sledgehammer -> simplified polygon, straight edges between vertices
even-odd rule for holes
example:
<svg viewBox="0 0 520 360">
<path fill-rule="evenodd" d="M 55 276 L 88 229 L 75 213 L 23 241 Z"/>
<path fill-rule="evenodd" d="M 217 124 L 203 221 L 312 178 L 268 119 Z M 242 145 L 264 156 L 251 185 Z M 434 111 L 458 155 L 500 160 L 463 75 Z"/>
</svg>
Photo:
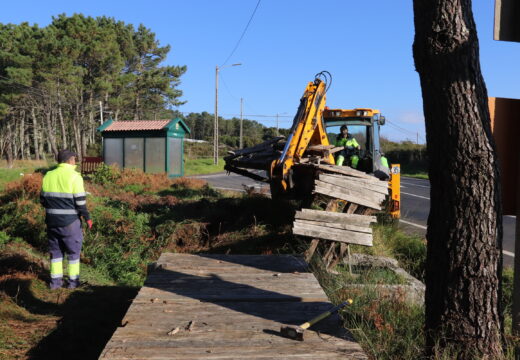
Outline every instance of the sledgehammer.
<svg viewBox="0 0 520 360">
<path fill-rule="evenodd" d="M 353 303 L 353 299 L 346 299 L 348 300 L 339 305 L 333 308 L 328 311 L 321 314 L 309 321 L 304 323 L 299 326 L 282 326 L 280 332 L 282 336 L 292 339 L 296 340 L 303 341 L 303 335 L 306 329 L 336 312 L 345 306 Z"/>
</svg>

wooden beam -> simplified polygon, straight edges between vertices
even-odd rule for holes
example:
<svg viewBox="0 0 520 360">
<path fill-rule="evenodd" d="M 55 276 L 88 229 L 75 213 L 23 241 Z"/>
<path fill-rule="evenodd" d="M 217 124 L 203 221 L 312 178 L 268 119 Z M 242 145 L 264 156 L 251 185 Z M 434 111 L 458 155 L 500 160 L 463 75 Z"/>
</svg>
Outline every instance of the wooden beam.
<svg viewBox="0 0 520 360">
<path fill-rule="evenodd" d="M 373 242 L 371 234 L 362 233 L 350 231 L 334 229 L 326 227 L 299 223 L 295 223 L 293 227 L 293 233 L 296 235 L 300 235 L 329 240 L 333 240 L 339 242 L 371 246 Z"/>
<path fill-rule="evenodd" d="M 369 224 L 377 221 L 377 218 L 374 216 L 366 216 L 354 214 L 339 213 L 333 212 L 328 212 L 320 210 L 306 209 L 305 208 L 300 211 L 296 213 L 296 217 L 300 219 L 309 220 L 321 220 L 331 222 L 335 222 L 339 221 L 348 222 L 355 225 L 356 223 L 362 226 L 366 224 L 368 226 Z"/>
<path fill-rule="evenodd" d="M 308 220 L 296 219 L 294 223 L 314 225 L 322 226 L 335 229 L 354 231 L 356 232 L 372 234 L 372 229 L 369 227 L 359 226 L 355 225 L 338 223 L 334 222 L 328 222 Z"/>
<path fill-rule="evenodd" d="M 381 202 L 382 202 L 379 198 L 374 197 L 372 193 L 359 193 L 352 191 L 350 191 L 345 188 L 340 187 L 317 180 L 315 182 L 316 185 L 314 190 L 315 192 L 351 202 L 378 210 L 382 210 Z"/>
<path fill-rule="evenodd" d="M 366 189 L 378 193 L 385 195 L 389 194 L 388 186 L 387 182 L 374 183 L 374 182 L 363 179 L 351 177 L 341 176 L 329 174 L 319 174 L 319 180 L 336 185 L 344 187 L 352 187 Z"/>
</svg>

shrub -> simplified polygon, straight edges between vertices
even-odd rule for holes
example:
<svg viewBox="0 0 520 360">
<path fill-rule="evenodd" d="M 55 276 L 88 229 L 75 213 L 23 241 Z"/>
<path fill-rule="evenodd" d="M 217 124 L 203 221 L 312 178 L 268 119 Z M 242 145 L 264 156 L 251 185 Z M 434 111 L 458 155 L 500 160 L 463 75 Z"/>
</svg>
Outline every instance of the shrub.
<svg viewBox="0 0 520 360">
<path fill-rule="evenodd" d="M 117 167 L 113 166 L 109 166 L 103 163 L 97 167 L 95 171 L 92 175 L 91 178 L 93 182 L 102 185 L 111 184 L 115 183 L 115 181 L 121 177 L 120 172 Z"/>
</svg>

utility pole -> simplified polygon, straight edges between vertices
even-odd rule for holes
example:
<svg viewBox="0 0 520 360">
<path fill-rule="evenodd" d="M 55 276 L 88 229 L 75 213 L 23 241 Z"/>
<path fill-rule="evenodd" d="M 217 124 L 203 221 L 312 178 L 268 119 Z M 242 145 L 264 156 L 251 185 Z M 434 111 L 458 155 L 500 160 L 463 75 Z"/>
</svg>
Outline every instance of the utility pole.
<svg viewBox="0 0 520 360">
<path fill-rule="evenodd" d="M 233 66 L 237 66 L 241 65 L 241 63 L 237 63 L 235 64 L 228 65 L 226 66 L 222 66 L 220 69 L 218 65 L 216 66 L 215 77 L 215 105 L 214 124 L 213 141 L 214 149 L 213 154 L 214 160 L 214 164 L 217 165 L 218 163 L 218 131 L 219 133 L 218 126 L 218 78 L 219 70 L 225 67 Z"/>
<path fill-rule="evenodd" d="M 276 117 L 276 136 L 279 136 L 279 115 L 277 112 Z"/>
<path fill-rule="evenodd" d="M 218 163 L 218 76 L 219 68 L 217 64 L 216 68 L 215 77 L 215 107 L 214 122 L 213 143 L 214 148 L 213 150 L 214 164 L 217 165 Z"/>
<path fill-rule="evenodd" d="M 239 144 L 239 148 L 242 149 L 243 147 L 243 98 L 241 98 L 240 101 L 240 125 Z"/>
<path fill-rule="evenodd" d="M 417 133 L 416 138 L 416 143 L 418 146 L 419 140 L 419 135 L 417 131 L 416 135 Z"/>
</svg>

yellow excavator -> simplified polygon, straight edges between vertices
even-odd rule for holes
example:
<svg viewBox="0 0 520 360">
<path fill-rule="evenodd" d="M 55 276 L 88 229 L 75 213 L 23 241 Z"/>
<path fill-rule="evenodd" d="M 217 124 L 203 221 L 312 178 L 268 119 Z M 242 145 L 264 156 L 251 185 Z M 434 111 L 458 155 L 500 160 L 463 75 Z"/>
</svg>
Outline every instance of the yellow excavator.
<svg viewBox="0 0 520 360">
<path fill-rule="evenodd" d="M 272 197 L 284 197 L 302 198 L 309 197 L 314 191 L 315 182 L 320 172 L 329 171 L 337 175 L 344 174 L 358 176 L 371 175 L 381 181 L 388 181 L 389 196 L 385 207 L 393 218 L 400 218 L 400 174 L 399 165 L 395 164 L 388 166 L 382 159 L 379 137 L 380 126 L 385 124 L 385 118 L 378 110 L 366 108 L 358 108 L 350 110 L 340 109 L 330 109 L 326 107 L 326 94 L 331 82 L 331 75 L 324 71 L 315 76 L 314 81 L 309 82 L 306 87 L 292 125 L 288 138 L 277 137 L 255 146 L 234 151 L 224 158 L 226 163 L 225 167 L 227 171 L 236 173 L 270 183 Z M 355 170 L 347 166 L 335 166 L 335 156 L 346 149 L 330 143 L 333 134 L 327 134 L 327 129 L 337 128 L 346 125 L 362 144 L 357 155 L 359 159 Z"/>
</svg>

